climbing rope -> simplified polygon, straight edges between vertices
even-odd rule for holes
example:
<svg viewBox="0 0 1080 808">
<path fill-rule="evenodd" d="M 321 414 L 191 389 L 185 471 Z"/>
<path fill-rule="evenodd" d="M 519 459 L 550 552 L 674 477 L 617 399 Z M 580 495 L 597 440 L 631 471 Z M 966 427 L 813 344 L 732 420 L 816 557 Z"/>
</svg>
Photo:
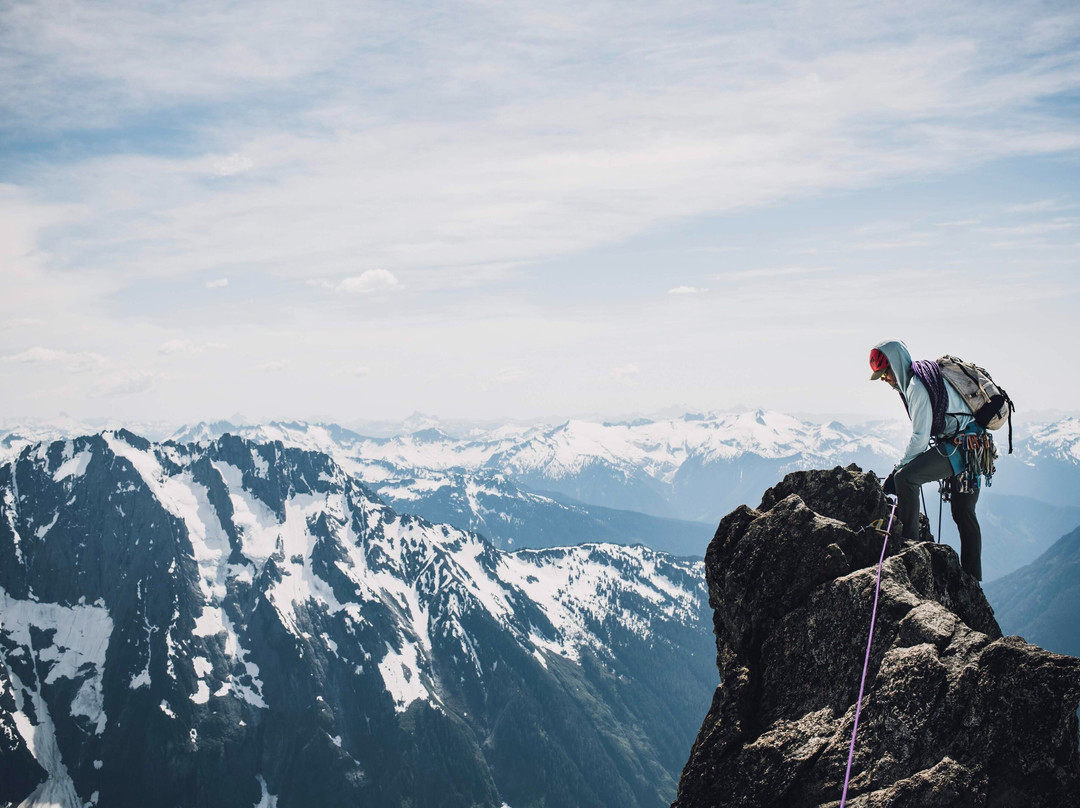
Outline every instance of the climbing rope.
<svg viewBox="0 0 1080 808">
<path fill-rule="evenodd" d="M 862 674 L 848 759 L 840 808 L 844 808 L 847 797 L 862 702 L 864 694 L 877 611 L 880 589 L 882 568 L 888 542 L 898 502 L 896 495 L 890 495 L 886 497 L 892 502 L 888 525 L 884 534 L 884 538 L 878 565 L 874 600 Z"/>
</svg>

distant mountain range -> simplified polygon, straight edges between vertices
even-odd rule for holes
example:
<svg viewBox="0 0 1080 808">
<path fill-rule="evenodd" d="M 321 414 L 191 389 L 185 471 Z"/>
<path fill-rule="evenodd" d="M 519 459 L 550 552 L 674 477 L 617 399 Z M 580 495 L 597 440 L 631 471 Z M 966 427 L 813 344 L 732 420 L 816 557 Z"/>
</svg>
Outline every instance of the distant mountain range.
<svg viewBox="0 0 1080 808">
<path fill-rule="evenodd" d="M 715 649 L 701 557 L 715 529 L 712 515 L 758 499 L 787 470 L 855 463 L 884 472 L 894 461 L 896 433 L 808 423 L 762 411 L 646 421 L 501 427 L 454 436 L 432 424 L 410 434 L 372 439 L 335 425 L 278 422 L 262 425 L 200 424 L 154 442 L 122 429 L 51 440 L 74 424 L 0 432 L 0 803 L 59 806 L 180 804 L 273 806 L 383 804 L 423 806 L 662 806 L 670 802 L 682 764 L 716 684 Z M 980 503 L 988 579 L 1017 570 L 1080 522 L 1075 496 L 1080 422 L 1072 418 L 1023 437 Z M 1072 654 L 1078 535 L 1074 531 L 1035 563 L 985 588 L 1005 629 Z"/>
<path fill-rule="evenodd" d="M 294 806 L 664 806 L 670 801 L 683 761 L 716 684 L 715 651 L 701 561 L 681 560 L 640 546 L 594 545 L 504 553 L 474 533 L 395 512 L 325 453 L 225 436 L 197 443 L 153 443 L 124 430 L 28 447 L 0 468 L 0 802 L 33 806 L 261 805 Z"/>
<path fill-rule="evenodd" d="M 557 425 L 504 425 L 453 433 L 435 419 L 415 417 L 416 431 L 389 437 L 367 437 L 337 425 L 282 421 L 265 424 L 202 423 L 173 431 L 168 437 L 178 444 L 213 440 L 225 434 L 326 453 L 397 510 L 482 533 L 500 548 L 560 546 L 590 541 L 638 542 L 679 555 L 702 555 L 717 520 L 739 504 L 749 503 L 788 471 L 853 463 L 883 475 L 893 466 L 906 435 L 902 424 L 885 422 L 848 427 L 837 423 L 817 424 L 758 409 L 739 413 L 687 414 L 674 418 L 613 423 L 571 420 Z M 978 510 L 985 528 L 985 576 L 990 581 L 1031 561 L 1063 533 L 1080 524 L 1080 418 L 1067 418 L 1017 435 L 1015 455 L 1000 458 L 994 484 L 983 492 Z M 0 457 L 39 440 L 71 437 L 75 422 L 9 428 L 0 434 Z M 937 532 L 936 491 L 926 487 L 928 517 Z M 946 507 L 941 530 L 944 541 L 958 544 Z M 999 450 L 1005 452 L 1005 435 L 998 433 Z"/>
<path fill-rule="evenodd" d="M 1020 635 L 1030 642 L 1059 653 L 1080 657 L 1080 545 L 1080 527 L 1061 538 L 1035 561 L 1012 573 L 984 587 L 1003 632 Z"/>
<path fill-rule="evenodd" d="M 401 503 L 412 501 L 421 509 L 438 487 L 450 487 L 467 501 L 466 482 L 480 475 L 498 474 L 504 485 L 574 503 L 712 525 L 731 508 L 754 496 L 789 470 L 856 462 L 868 467 L 886 467 L 895 451 L 885 439 L 847 429 L 840 424 L 816 425 L 778 413 L 759 410 L 735 414 L 691 414 L 663 421 L 640 420 L 627 423 L 597 423 L 571 420 L 556 426 L 509 426 L 457 437 L 435 428 L 389 438 L 367 438 L 335 426 L 279 422 L 236 430 L 246 437 L 325 451 L 372 487 Z M 215 437 L 223 426 L 201 424 L 174 434 L 173 439 L 182 442 Z M 702 553 L 709 534 L 704 534 L 696 552 Z"/>
</svg>

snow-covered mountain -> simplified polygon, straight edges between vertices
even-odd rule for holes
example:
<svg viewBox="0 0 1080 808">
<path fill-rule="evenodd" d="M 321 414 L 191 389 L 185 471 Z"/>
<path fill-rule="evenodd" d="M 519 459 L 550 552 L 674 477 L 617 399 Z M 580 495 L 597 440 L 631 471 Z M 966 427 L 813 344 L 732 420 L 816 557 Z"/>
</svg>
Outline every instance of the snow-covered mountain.
<svg viewBox="0 0 1080 808">
<path fill-rule="evenodd" d="M 466 473 L 495 472 L 528 489 L 594 505 L 635 511 L 659 517 L 712 522 L 791 470 L 856 462 L 866 467 L 888 467 L 896 452 L 891 441 L 833 423 L 821 426 L 778 413 L 759 410 L 734 414 L 692 414 L 660 421 L 640 420 L 624 423 L 600 423 L 572 420 L 556 426 L 523 427 L 512 425 L 456 437 L 434 427 L 390 438 L 366 438 L 338 427 L 292 422 L 240 428 L 236 433 L 255 441 L 279 440 L 284 444 L 331 453 L 340 465 L 372 485 L 392 483 L 399 492 L 403 480 L 426 478 L 417 471 Z M 215 437 L 222 426 L 202 424 L 173 436 L 183 441 Z"/>
<path fill-rule="evenodd" d="M 228 436 L 191 444 L 154 444 L 123 430 L 25 448 L 0 470 L 0 801 L 31 806 L 298 805 L 666 805 L 715 682 L 713 641 L 700 562 L 681 561 L 642 547 L 595 545 L 504 553 L 475 534 L 395 512 L 325 453 Z"/>
<path fill-rule="evenodd" d="M 999 475 L 994 485 L 1000 484 L 1001 490 L 1057 505 L 1074 506 L 1080 503 L 1080 418 L 1069 417 L 1056 422 L 1036 427 L 1028 435 L 1015 439 L 1015 456 L 998 463 Z M 998 438 L 999 450 L 1004 445 L 1003 436 Z"/>
<path fill-rule="evenodd" d="M 586 502 L 699 521 L 715 521 L 732 508 L 751 499 L 787 471 L 854 462 L 870 467 L 883 465 L 895 450 L 877 437 L 855 433 L 836 423 L 822 425 L 809 423 L 778 413 L 759 410 L 735 414 L 686 415 L 676 419 L 615 424 L 572 421 L 525 440 L 493 457 L 488 463 L 527 485 L 571 496 Z"/>
<path fill-rule="evenodd" d="M 574 420 L 555 425 L 508 424 L 482 428 L 443 424 L 427 416 L 410 419 L 417 431 L 375 439 L 330 423 L 278 422 L 258 425 L 218 422 L 187 427 L 172 434 L 176 442 L 213 441 L 227 432 L 260 443 L 280 441 L 283 445 L 326 453 L 399 511 L 483 533 L 500 548 L 543 547 L 595 541 L 636 542 L 676 553 L 701 555 L 718 519 L 741 503 L 754 504 L 759 493 L 791 470 L 856 463 L 883 476 L 897 460 L 909 427 L 897 420 L 849 426 L 815 423 L 760 410 L 737 413 L 688 414 L 671 418 L 611 423 Z M 1034 559 L 1059 535 L 1075 526 L 1057 518 L 1057 511 L 1076 506 L 1080 487 L 1080 418 L 1066 418 L 1048 425 L 1017 423 L 1014 455 L 1001 457 L 993 487 L 985 491 L 978 508 L 987 528 L 986 561 L 1002 575 Z M 947 514 L 941 531 L 946 541 L 958 541 Z M 932 522 L 937 522 L 932 489 L 926 491 Z M 998 446 L 1004 455 L 1007 435 L 998 432 Z M 1040 534 L 1038 526 L 1050 521 L 1054 530 Z M 24 435 L 13 447 L 29 443 Z"/>
<path fill-rule="evenodd" d="M 1038 458 L 1047 458 L 1080 466 L 1080 418 L 1069 417 L 1055 423 L 1044 425 L 1034 430 L 1022 443 L 1017 452 L 1020 458 L 1026 460 L 1034 460 Z"/>
<path fill-rule="evenodd" d="M 108 429 L 126 428 L 151 439 L 165 439 L 176 427 L 166 423 L 150 421 L 138 422 L 119 422 L 114 419 L 93 419 L 81 420 L 64 415 L 49 419 L 36 418 L 0 419 L 0 464 L 14 457 L 24 448 L 31 445 L 69 439 L 82 435 L 92 434 Z"/>
<path fill-rule="evenodd" d="M 702 556 L 716 526 L 711 524 L 656 517 L 635 511 L 614 509 L 577 503 L 527 490 L 514 482 L 504 473 L 481 470 L 476 472 L 417 469 L 407 476 L 389 476 L 369 486 L 398 512 L 418 514 L 431 521 L 443 522 L 481 533 L 501 549 L 554 547 L 587 542 L 639 543 L 680 556 Z"/>
</svg>

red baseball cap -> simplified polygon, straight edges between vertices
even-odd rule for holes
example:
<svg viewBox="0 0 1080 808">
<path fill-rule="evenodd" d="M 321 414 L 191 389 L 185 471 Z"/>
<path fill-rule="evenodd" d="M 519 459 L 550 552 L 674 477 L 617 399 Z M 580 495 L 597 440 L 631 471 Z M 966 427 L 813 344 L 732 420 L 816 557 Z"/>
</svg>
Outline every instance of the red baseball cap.
<svg viewBox="0 0 1080 808">
<path fill-rule="evenodd" d="M 875 380 L 880 378 L 885 372 L 889 370 L 889 363 L 888 359 L 884 353 L 875 347 L 871 350 L 869 360 L 870 366 L 873 372 L 869 380 Z"/>
</svg>

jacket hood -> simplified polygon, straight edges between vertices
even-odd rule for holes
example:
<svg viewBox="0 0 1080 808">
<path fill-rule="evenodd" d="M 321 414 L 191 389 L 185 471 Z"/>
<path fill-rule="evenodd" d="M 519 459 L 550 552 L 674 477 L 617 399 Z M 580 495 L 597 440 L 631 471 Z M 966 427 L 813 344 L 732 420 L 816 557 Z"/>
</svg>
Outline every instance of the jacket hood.
<svg viewBox="0 0 1080 808">
<path fill-rule="evenodd" d="M 873 346 L 884 354 L 888 360 L 900 391 L 906 391 L 913 376 L 911 355 L 907 347 L 901 340 L 887 340 Z"/>
</svg>

